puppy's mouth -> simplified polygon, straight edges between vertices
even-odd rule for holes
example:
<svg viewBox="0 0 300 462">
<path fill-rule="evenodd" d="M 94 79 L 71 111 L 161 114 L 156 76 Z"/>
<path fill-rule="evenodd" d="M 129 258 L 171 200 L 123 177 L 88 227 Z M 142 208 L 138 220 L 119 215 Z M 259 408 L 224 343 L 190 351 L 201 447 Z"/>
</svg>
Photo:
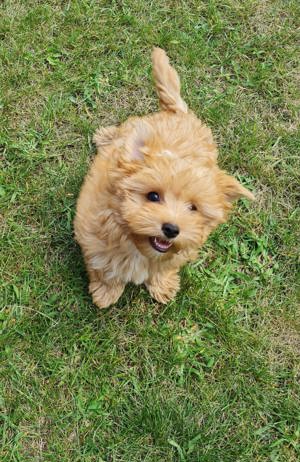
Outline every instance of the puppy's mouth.
<svg viewBox="0 0 300 462">
<path fill-rule="evenodd" d="M 159 237 L 150 237 L 149 240 L 151 245 L 155 250 L 159 252 L 164 253 L 168 251 L 172 245 L 172 242 L 163 239 Z"/>
</svg>

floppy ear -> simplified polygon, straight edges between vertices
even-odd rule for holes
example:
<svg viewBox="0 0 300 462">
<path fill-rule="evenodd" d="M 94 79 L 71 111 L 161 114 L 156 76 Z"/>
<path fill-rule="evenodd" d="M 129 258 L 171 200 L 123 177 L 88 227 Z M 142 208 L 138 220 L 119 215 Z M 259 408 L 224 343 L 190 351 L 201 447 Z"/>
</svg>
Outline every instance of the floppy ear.
<svg viewBox="0 0 300 462">
<path fill-rule="evenodd" d="M 127 161 L 140 161 L 144 159 L 144 156 L 147 150 L 146 145 L 147 141 L 150 139 L 152 132 L 150 127 L 147 123 L 143 121 L 139 121 L 135 126 L 132 131 L 132 132 L 128 138 L 125 143 L 124 158 Z"/>
<path fill-rule="evenodd" d="M 97 148 L 103 146 L 110 144 L 111 144 L 112 141 L 116 136 L 118 129 L 116 126 L 110 126 L 106 127 L 101 127 L 97 129 L 93 137 L 93 141 L 95 144 Z"/>
<path fill-rule="evenodd" d="M 233 177 L 223 172 L 220 173 L 219 182 L 222 192 L 225 196 L 228 202 L 232 202 L 240 198 L 244 197 L 251 200 L 255 200 L 255 196 L 247 189 L 243 186 Z"/>
</svg>

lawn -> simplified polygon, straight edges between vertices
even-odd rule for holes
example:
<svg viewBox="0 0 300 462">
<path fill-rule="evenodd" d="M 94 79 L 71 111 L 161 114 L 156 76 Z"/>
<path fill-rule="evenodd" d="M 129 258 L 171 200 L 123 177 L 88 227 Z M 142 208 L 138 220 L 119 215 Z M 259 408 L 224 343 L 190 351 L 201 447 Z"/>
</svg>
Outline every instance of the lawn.
<svg viewBox="0 0 300 462">
<path fill-rule="evenodd" d="M 0 5 L 0 85 L 1 213 L 0 410 L 1 462 L 297 462 L 300 457 L 300 331 L 299 286 L 297 282 L 297 254 L 299 250 L 299 144 L 299 54 L 296 43 L 300 12 L 299 0 L 119 1 L 5 0 Z M 197 115 L 210 125 L 219 144 L 221 166 L 239 178 L 257 197 L 256 203 L 240 200 L 227 224 L 217 228 L 199 254 L 199 260 L 182 271 L 182 289 L 175 300 L 164 307 L 153 301 L 143 287 L 128 286 L 117 306 L 101 311 L 94 307 L 87 292 L 87 278 L 79 249 L 73 239 L 72 225 L 77 194 L 95 150 L 91 141 L 95 128 L 123 121 L 129 116 L 158 110 L 152 82 L 150 54 L 154 44 L 166 49 L 182 80 L 184 98 Z"/>
</svg>

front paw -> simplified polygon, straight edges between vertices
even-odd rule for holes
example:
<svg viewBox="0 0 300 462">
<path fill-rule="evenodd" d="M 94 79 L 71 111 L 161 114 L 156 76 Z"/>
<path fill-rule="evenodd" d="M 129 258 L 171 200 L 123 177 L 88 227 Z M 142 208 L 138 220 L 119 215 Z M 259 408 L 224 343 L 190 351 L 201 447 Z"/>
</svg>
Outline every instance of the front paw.
<svg viewBox="0 0 300 462">
<path fill-rule="evenodd" d="M 101 281 L 94 281 L 89 284 L 89 291 L 92 296 L 93 301 L 95 305 L 96 305 L 100 308 L 106 308 L 116 303 L 122 294 L 125 286 L 121 283 L 110 285 L 105 283 Z"/>
<path fill-rule="evenodd" d="M 151 296 L 160 303 L 165 304 L 174 299 L 180 287 L 180 278 L 177 274 L 166 277 L 156 277 L 155 280 L 151 280 L 151 282 L 145 284 L 147 287 Z"/>
</svg>

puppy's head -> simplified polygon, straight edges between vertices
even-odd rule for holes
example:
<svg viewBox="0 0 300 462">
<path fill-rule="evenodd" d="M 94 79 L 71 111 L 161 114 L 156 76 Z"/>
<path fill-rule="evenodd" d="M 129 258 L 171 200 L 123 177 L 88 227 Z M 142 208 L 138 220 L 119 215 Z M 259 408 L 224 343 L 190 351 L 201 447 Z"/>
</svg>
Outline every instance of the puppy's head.
<svg viewBox="0 0 300 462">
<path fill-rule="evenodd" d="M 146 122 L 140 120 L 132 132 L 131 136 L 127 137 L 118 161 L 118 174 L 115 178 L 114 187 L 117 193 L 120 218 L 123 224 L 142 253 L 149 258 L 167 258 L 175 253 L 181 253 L 186 250 L 199 248 L 205 241 L 211 231 L 220 223 L 224 222 L 234 200 L 242 196 L 253 199 L 253 195 L 236 180 L 219 169 L 216 164 L 209 156 L 201 156 L 196 152 L 197 140 L 195 136 L 192 144 L 188 146 L 185 139 L 180 140 L 177 132 L 165 138 Z M 203 145 L 203 136 L 198 142 Z M 182 148 L 187 153 L 182 155 Z"/>
</svg>

